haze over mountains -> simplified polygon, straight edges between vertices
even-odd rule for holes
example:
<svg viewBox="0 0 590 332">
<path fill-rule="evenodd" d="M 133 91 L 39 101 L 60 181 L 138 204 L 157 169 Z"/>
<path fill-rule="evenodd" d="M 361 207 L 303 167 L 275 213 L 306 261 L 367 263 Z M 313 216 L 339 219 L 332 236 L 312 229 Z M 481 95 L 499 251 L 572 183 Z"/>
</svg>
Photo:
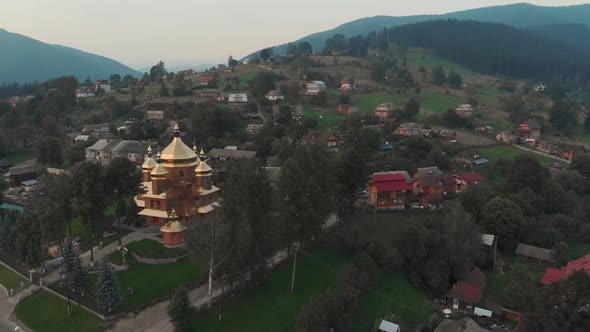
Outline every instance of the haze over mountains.
<svg viewBox="0 0 590 332">
<path fill-rule="evenodd" d="M 547 37 L 554 38 L 568 37 L 565 42 L 583 43 L 579 46 L 590 47 L 590 29 L 590 4 L 558 7 L 545 7 L 522 3 L 510 5 L 480 8 L 438 15 L 422 15 L 398 17 L 394 16 L 379 16 L 360 19 L 343 24 L 333 29 L 306 36 L 292 42 L 297 43 L 305 41 L 309 42 L 316 53 L 323 49 L 326 40 L 336 34 L 342 34 L 347 37 L 359 35 L 365 35 L 373 31 L 387 27 L 391 27 L 434 20 L 447 19 L 472 20 L 501 23 L 527 29 L 532 28 L 539 32 L 552 31 Z M 274 47 L 275 54 L 286 54 L 287 43 Z M 577 26 L 577 35 L 571 36 L 571 30 Z M 557 31 L 553 31 L 554 24 L 562 27 Z"/>
<path fill-rule="evenodd" d="M 85 52 L 69 47 L 48 44 L 25 36 L 0 29 L 0 73 L 0 82 L 11 83 L 15 82 L 22 83 L 37 81 L 44 81 L 49 79 L 67 75 L 72 75 L 83 81 L 87 76 L 94 80 L 99 79 L 108 79 L 111 74 L 117 73 L 123 75 L 130 74 L 138 77 L 141 73 L 117 61 L 101 56 Z"/>
</svg>

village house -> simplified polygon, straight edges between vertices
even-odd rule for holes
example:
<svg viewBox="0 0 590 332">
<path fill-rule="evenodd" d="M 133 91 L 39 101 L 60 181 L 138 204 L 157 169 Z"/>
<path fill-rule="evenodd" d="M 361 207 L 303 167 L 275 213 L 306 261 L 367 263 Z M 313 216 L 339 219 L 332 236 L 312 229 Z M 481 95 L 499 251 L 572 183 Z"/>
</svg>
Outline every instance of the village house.
<svg viewBox="0 0 590 332">
<path fill-rule="evenodd" d="M 95 83 L 95 91 L 98 92 L 110 93 L 111 91 L 111 86 L 108 80 L 97 80 Z"/>
<path fill-rule="evenodd" d="M 547 268 L 545 273 L 542 279 L 541 284 L 545 286 L 549 286 L 555 282 L 561 281 L 567 279 L 575 270 L 581 271 L 585 271 L 590 273 L 590 254 L 572 261 L 571 261 L 564 267 L 560 269 L 552 268 Z"/>
<path fill-rule="evenodd" d="M 220 78 L 219 74 L 216 72 L 208 72 L 202 74 L 199 79 L 201 84 L 201 85 L 205 86 L 210 84 L 212 82 L 218 82 Z"/>
<path fill-rule="evenodd" d="M 472 319 L 467 317 L 459 320 L 443 319 L 434 331 L 435 332 L 490 332 L 490 330 L 483 328 Z"/>
<path fill-rule="evenodd" d="M 456 193 L 457 189 L 457 181 L 452 175 L 446 174 L 441 175 L 428 175 L 417 178 L 414 179 L 413 186 L 413 191 L 421 204 L 430 207 L 436 207 L 443 203 L 448 198 L 450 194 Z"/>
<path fill-rule="evenodd" d="M 95 89 L 85 86 L 80 86 L 76 91 L 76 96 L 78 99 L 83 98 L 94 97 L 95 95 Z"/>
<path fill-rule="evenodd" d="M 505 142 L 511 144 L 515 144 L 517 143 L 519 138 L 516 136 L 510 131 L 506 131 L 502 132 L 496 136 L 496 140 L 503 142 Z"/>
<path fill-rule="evenodd" d="M 412 191 L 412 180 L 406 171 L 396 171 L 394 172 L 385 172 L 375 173 L 370 176 L 370 180 L 368 185 L 369 189 L 369 204 L 377 208 L 392 209 L 405 209 L 408 202 L 408 195 L 410 195 Z"/>
<path fill-rule="evenodd" d="M 270 90 L 266 95 L 266 99 L 270 101 L 284 100 L 285 96 L 278 91 L 276 90 Z"/>
<path fill-rule="evenodd" d="M 10 187 L 16 187 L 24 185 L 29 185 L 34 184 L 29 181 L 36 181 L 37 177 L 37 164 L 33 164 L 29 165 L 16 166 L 9 168 L 7 173 L 4 176 L 6 181 Z"/>
<path fill-rule="evenodd" d="M 119 157 L 126 158 L 139 165 L 144 161 L 145 153 L 149 144 L 136 141 L 122 140 L 114 140 L 100 139 L 93 145 L 85 149 L 85 159 L 89 161 L 96 161 L 106 166 L 113 159 Z"/>
<path fill-rule="evenodd" d="M 519 256 L 524 257 L 531 261 L 536 262 L 540 262 L 553 263 L 555 262 L 554 253 L 552 250 L 544 248 L 534 246 L 521 243 L 520 242 L 515 250 L 515 254 Z"/>
<path fill-rule="evenodd" d="M 173 103 L 165 102 L 152 102 L 147 104 L 146 111 L 146 118 L 153 121 L 163 121 L 174 117 L 175 109 Z"/>
<path fill-rule="evenodd" d="M 397 324 L 390 322 L 386 320 L 382 320 L 380 323 L 379 328 L 378 326 L 379 331 L 386 332 L 401 332 L 400 326 Z"/>
<path fill-rule="evenodd" d="M 336 148 L 341 145 L 341 138 L 334 134 L 328 131 L 311 131 L 303 137 L 300 144 L 307 145 L 314 145 L 314 144 L 322 146 L 329 148 Z"/>
<path fill-rule="evenodd" d="M 456 141 L 457 136 L 456 132 L 452 130 L 440 129 L 433 129 L 431 130 L 425 134 L 426 137 L 437 140 L 441 142 L 450 143 L 455 143 Z"/>
<path fill-rule="evenodd" d="M 356 85 L 353 79 L 342 79 L 340 83 L 341 85 L 339 89 L 344 92 L 351 92 L 355 90 L 356 89 Z"/>
<path fill-rule="evenodd" d="M 524 139 L 540 139 L 541 135 L 541 126 L 536 120 L 532 119 L 531 120 L 527 120 L 522 122 L 516 129 L 518 136 Z"/>
<path fill-rule="evenodd" d="M 489 126 L 480 126 L 474 129 L 476 130 L 474 131 L 479 132 L 483 134 L 488 135 L 495 133 L 493 127 Z"/>
<path fill-rule="evenodd" d="M 390 160 L 394 159 L 395 151 L 395 147 L 387 142 L 383 144 L 378 148 L 377 147 L 376 156 L 376 160 Z"/>
<path fill-rule="evenodd" d="M 375 116 L 382 119 L 386 119 L 395 117 L 397 111 L 399 113 L 399 109 L 395 104 L 391 103 L 382 103 L 375 108 L 374 113 Z"/>
<path fill-rule="evenodd" d="M 462 311 L 469 313 L 473 313 L 476 305 L 482 301 L 483 291 L 485 288 L 487 279 L 485 274 L 476 266 L 465 278 L 454 285 L 445 296 L 445 301 L 447 305 L 452 306 L 453 310 Z"/>
<path fill-rule="evenodd" d="M 403 137 L 407 137 L 421 135 L 421 131 L 417 124 L 415 123 L 401 123 L 395 130 L 393 134 L 394 135 Z"/>
<path fill-rule="evenodd" d="M 236 146 L 236 148 L 227 148 L 227 147 L 223 149 L 215 148 L 209 151 L 208 155 L 214 162 L 215 160 L 222 161 L 227 161 L 243 159 L 251 159 L 256 157 L 256 151 L 238 150 Z"/>
<path fill-rule="evenodd" d="M 486 167 L 489 163 L 489 161 L 488 160 L 484 158 L 480 158 L 480 159 L 473 160 L 470 164 L 471 168 L 477 170 Z"/>
<path fill-rule="evenodd" d="M 113 136 L 113 135 L 110 130 L 110 126 L 109 123 L 101 123 L 97 124 L 93 124 L 85 125 L 81 130 L 81 134 L 84 135 L 88 135 L 94 138 L 108 138 Z"/>
<path fill-rule="evenodd" d="M 296 105 L 292 107 L 292 115 L 294 120 L 300 123 L 302 122 L 304 115 L 304 110 L 303 105 Z"/>
<path fill-rule="evenodd" d="M 417 168 L 417 170 L 413 177 L 413 179 L 418 179 L 425 176 L 434 175 L 442 175 L 443 173 L 438 167 L 434 166 L 432 167 L 427 167 Z"/>
<path fill-rule="evenodd" d="M 235 104 L 240 104 L 247 103 L 248 101 L 248 95 L 246 94 L 230 94 L 228 97 L 228 103 Z"/>
<path fill-rule="evenodd" d="M 179 128 L 177 124 L 174 128 L 174 137 L 172 141 L 162 152 L 157 154 L 157 159 L 153 160 L 151 147 L 147 149 L 148 156 L 142 166 L 143 179 L 142 185 L 145 190 L 133 198 L 140 211 L 137 215 L 145 217 L 145 225 L 158 225 L 162 234 L 164 244 L 168 246 L 176 246 L 183 243 L 186 226 L 189 222 L 194 222 L 193 217 L 205 218 L 215 211 L 219 206 L 217 199 L 219 195 L 219 188 L 213 185 L 212 178 L 212 168 L 206 163 L 206 156 L 203 150 L 198 155 L 196 147 L 190 148 L 181 140 Z"/>
<path fill-rule="evenodd" d="M 457 116 L 467 119 L 473 118 L 472 117 L 474 112 L 474 108 L 472 105 L 468 104 L 464 104 L 462 105 L 461 105 L 455 109 L 455 114 L 456 112 Z"/>
<path fill-rule="evenodd" d="M 307 83 L 307 87 L 306 92 L 307 95 L 318 95 L 319 93 L 327 90 L 327 87 L 325 83 L 321 81 L 312 81 Z"/>
<path fill-rule="evenodd" d="M 584 145 L 568 144 L 559 144 L 558 149 L 557 156 L 564 159 L 568 160 L 572 160 L 575 156 L 579 154 L 583 154 L 587 152 L 587 150 Z"/>
<path fill-rule="evenodd" d="M 479 173 L 471 171 L 472 172 L 466 172 L 453 174 L 453 176 L 457 181 L 457 192 L 462 192 L 468 190 L 472 186 L 480 184 L 484 179 Z"/>
</svg>

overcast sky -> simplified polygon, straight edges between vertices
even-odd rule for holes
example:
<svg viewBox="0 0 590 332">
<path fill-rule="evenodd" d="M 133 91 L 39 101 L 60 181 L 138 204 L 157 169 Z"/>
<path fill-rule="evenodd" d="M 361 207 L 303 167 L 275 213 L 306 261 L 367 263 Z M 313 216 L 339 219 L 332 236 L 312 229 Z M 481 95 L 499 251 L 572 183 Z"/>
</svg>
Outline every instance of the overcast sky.
<svg viewBox="0 0 590 332">
<path fill-rule="evenodd" d="M 437 14 L 485 6 L 509 4 L 523 1 L 489 0 L 292 0 L 234 0 L 216 1 L 194 0 L 34 0 L 0 0 L 0 27 L 12 32 L 19 33 L 49 43 L 64 45 L 113 58 L 135 68 L 140 68 L 154 64 L 161 59 L 169 65 L 178 65 L 225 62 L 229 54 L 241 57 L 264 47 L 292 41 L 309 34 L 330 29 L 354 19 L 378 15 L 402 16 L 420 14 Z M 548 0 L 530 0 L 534 4 L 552 6 L 581 4 L 590 1 Z"/>
</svg>

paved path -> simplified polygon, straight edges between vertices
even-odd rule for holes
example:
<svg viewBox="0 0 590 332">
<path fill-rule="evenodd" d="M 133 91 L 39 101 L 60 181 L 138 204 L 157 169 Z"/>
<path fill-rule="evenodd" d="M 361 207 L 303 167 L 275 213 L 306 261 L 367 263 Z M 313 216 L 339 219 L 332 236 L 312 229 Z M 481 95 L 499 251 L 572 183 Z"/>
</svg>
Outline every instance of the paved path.
<svg viewBox="0 0 590 332">
<path fill-rule="evenodd" d="M 157 233 L 155 233 L 146 228 L 147 229 L 140 229 L 128 234 L 122 238 L 122 245 L 124 246 L 132 242 L 144 239 L 152 239 L 161 243 L 161 239 L 157 238 Z M 109 255 L 114 252 L 118 251 L 118 240 L 112 243 L 94 251 L 94 260 L 95 264 L 101 262 L 103 257 Z M 61 279 L 60 269 L 58 268 L 42 278 L 45 285 L 49 285 Z M 90 266 L 90 251 L 87 251 L 79 255 L 83 266 Z"/>
</svg>

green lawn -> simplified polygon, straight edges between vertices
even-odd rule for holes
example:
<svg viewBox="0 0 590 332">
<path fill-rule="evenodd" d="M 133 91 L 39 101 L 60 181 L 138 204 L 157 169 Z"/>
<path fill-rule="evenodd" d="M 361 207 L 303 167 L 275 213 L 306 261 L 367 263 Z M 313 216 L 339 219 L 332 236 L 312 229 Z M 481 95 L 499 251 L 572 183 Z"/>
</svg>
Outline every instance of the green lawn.
<svg viewBox="0 0 590 332">
<path fill-rule="evenodd" d="M 71 317 L 67 317 L 67 307 L 65 301 L 46 291 L 41 290 L 19 302 L 15 308 L 16 317 L 28 327 L 37 332 L 86 331 L 84 332 L 103 331 L 100 319 L 78 306 L 72 305 L 73 312 Z"/>
<path fill-rule="evenodd" d="M 10 153 L 5 157 L 9 163 L 13 164 L 11 165 L 16 165 L 35 158 L 33 149 L 24 149 L 26 150 L 22 150 Z"/>
<path fill-rule="evenodd" d="M 352 102 L 353 106 L 358 107 L 361 112 L 373 112 L 377 106 L 383 103 L 394 103 L 400 105 L 400 106 L 413 96 L 412 95 L 408 95 L 392 94 L 384 92 L 376 92 L 378 93 L 361 94 L 352 96 Z"/>
<path fill-rule="evenodd" d="M 462 98 L 453 95 L 449 95 L 440 92 L 433 89 L 423 89 L 420 96 L 421 103 L 421 107 L 430 111 L 438 113 L 443 113 L 450 109 L 454 109 L 462 103 Z"/>
<path fill-rule="evenodd" d="M 335 127 L 341 124 L 345 119 L 343 116 L 338 115 L 330 113 L 317 111 L 305 110 L 304 115 L 305 118 L 315 118 L 317 121 L 317 125 L 316 129 L 320 130 L 324 130 L 330 128 Z"/>
<path fill-rule="evenodd" d="M 587 255 L 590 254 L 590 244 L 586 244 L 578 242 L 571 242 L 569 243 L 568 244 L 568 249 L 566 253 L 567 259 L 569 261 L 574 260 L 576 259 Z"/>
<path fill-rule="evenodd" d="M 532 286 L 536 287 L 540 287 L 540 283 L 545 270 L 545 265 L 538 263 L 530 263 L 519 257 L 515 256 L 511 256 L 506 259 L 508 266 L 504 271 L 504 274 L 498 274 L 491 271 L 486 271 L 487 279 L 485 293 L 492 299 L 501 303 L 501 299 L 509 298 L 510 294 L 506 293 L 509 291 L 508 287 L 512 281 L 516 278 L 516 270 L 523 271 L 527 275 Z"/>
<path fill-rule="evenodd" d="M 130 243 L 124 246 L 129 250 L 133 252 L 142 257 L 155 259 L 172 258 L 180 256 L 186 253 L 186 250 L 182 248 L 167 248 L 161 243 L 157 241 L 149 239 L 142 239 L 142 240 Z"/>
<path fill-rule="evenodd" d="M 352 317 L 353 325 L 352 331 L 364 332 L 371 330 L 376 319 L 382 318 L 392 312 L 397 318 L 397 323 L 401 323 L 404 329 L 409 331 L 425 321 L 432 313 L 432 311 L 427 304 L 425 294 L 421 291 L 410 285 L 406 278 L 402 274 L 397 272 L 393 273 L 380 272 L 375 276 L 374 285 L 371 290 L 362 297 L 360 302 L 359 309 L 356 314 Z"/>
<path fill-rule="evenodd" d="M 507 159 L 511 159 L 520 155 L 529 155 L 534 157 L 538 159 L 543 166 L 546 166 L 559 161 L 557 160 L 540 155 L 530 152 L 522 150 L 507 144 L 498 144 L 494 145 L 483 147 L 478 148 L 478 151 L 482 157 L 487 159 L 491 162 L 494 162 L 501 158 Z"/>
<path fill-rule="evenodd" d="M 219 322 L 218 315 L 218 308 L 205 312 L 200 312 L 195 319 L 195 330 L 202 332 L 212 331 L 219 332 L 248 331 L 283 332 L 294 331 L 295 321 L 298 313 L 304 304 L 328 288 L 336 284 L 335 272 L 323 263 L 328 263 L 331 267 L 340 268 L 346 265 L 350 261 L 345 255 L 329 249 L 321 249 L 312 251 L 313 259 L 300 254 L 297 263 L 297 269 L 294 295 L 289 292 L 292 269 L 292 264 L 286 264 L 273 271 L 269 281 L 257 288 L 248 289 L 225 300 L 223 308 L 223 319 Z"/>
<path fill-rule="evenodd" d="M 20 283 L 24 281 L 25 281 L 21 276 L 15 273 L 11 270 L 0 264 L 0 284 L 2 284 L 9 292 L 11 288 L 12 289 L 16 289 L 20 287 Z"/>
</svg>

